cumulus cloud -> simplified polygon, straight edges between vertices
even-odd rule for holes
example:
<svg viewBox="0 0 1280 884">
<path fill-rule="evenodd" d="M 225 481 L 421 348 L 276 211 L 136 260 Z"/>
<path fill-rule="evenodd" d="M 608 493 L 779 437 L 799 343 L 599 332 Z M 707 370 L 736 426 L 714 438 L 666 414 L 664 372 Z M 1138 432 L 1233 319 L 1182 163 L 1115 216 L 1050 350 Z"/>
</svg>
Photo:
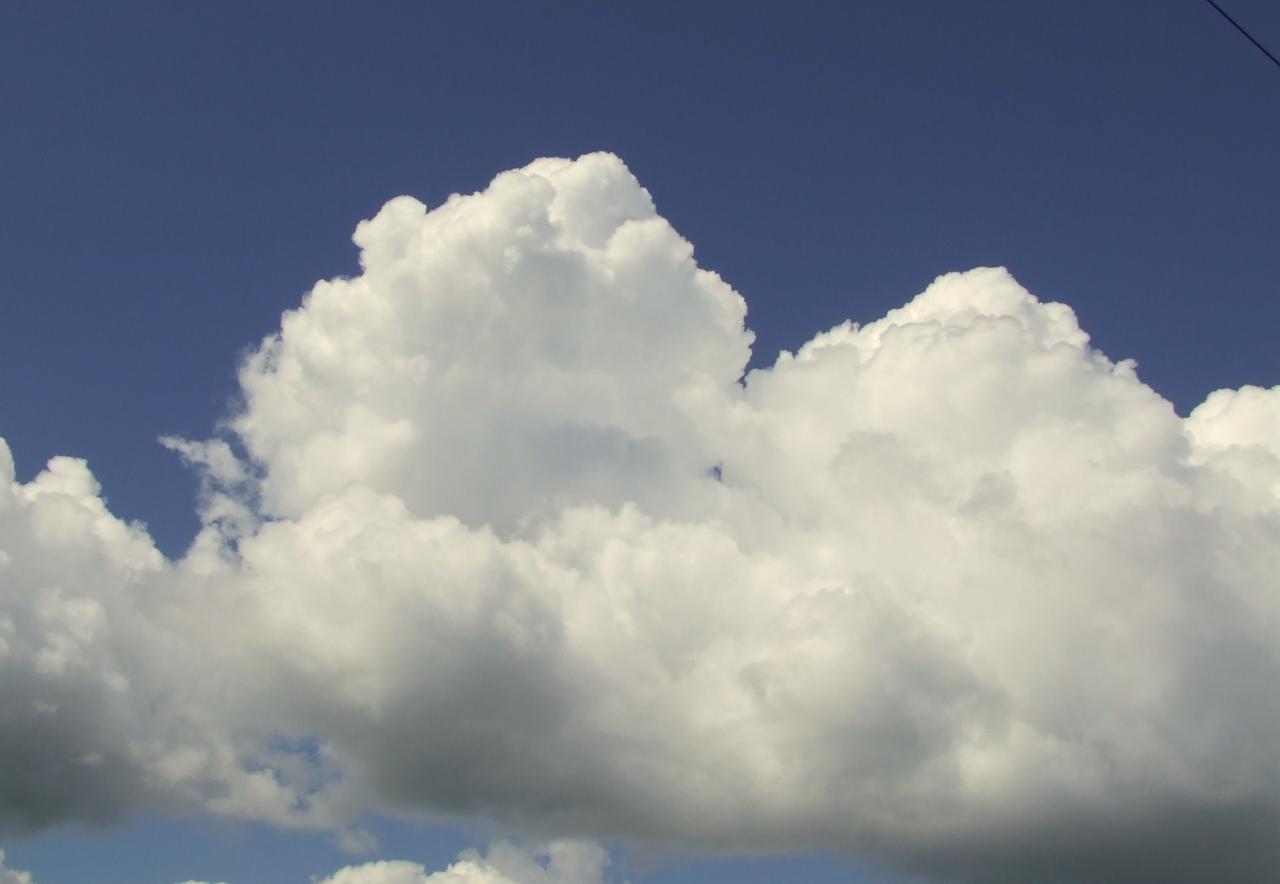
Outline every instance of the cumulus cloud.
<svg viewBox="0 0 1280 884">
<path fill-rule="evenodd" d="M 147 659 L 167 643 L 144 619 L 133 616 L 147 591 L 144 583 L 166 566 L 142 528 L 114 519 L 98 496 L 99 488 L 82 460 L 58 457 L 30 483 L 16 485 L 8 449 L 0 441 L 0 666 L 5 686 L 5 702 L 0 705 L 0 732 L 5 762 L 0 768 L 0 823 L 6 830 L 33 830 L 69 818 L 108 822 L 143 802 L 161 801 L 160 772 L 182 745 L 177 709 L 154 715 L 150 708 L 165 688 L 149 679 Z"/>
<path fill-rule="evenodd" d="M 0 884 L 34 884 L 33 878 L 29 872 L 18 870 L 9 869 L 5 864 L 5 852 L 0 849 Z"/>
<path fill-rule="evenodd" d="M 345 867 L 324 878 L 312 877 L 313 884 L 606 884 L 606 869 L 609 864 L 608 855 L 599 844 L 581 840 L 557 839 L 538 847 L 527 847 L 503 841 L 493 844 L 486 855 L 469 849 L 444 870 L 429 872 L 422 864 L 400 860 L 382 860 Z M 31 884 L 30 877 L 4 878 L 0 867 L 0 884 Z M 206 884 L 198 881 L 187 881 L 182 884 Z"/>
<path fill-rule="evenodd" d="M 354 483 L 399 497 L 417 517 L 446 515 L 507 530 L 522 518 L 575 502 L 615 507 L 633 501 L 665 512 L 679 506 L 710 457 L 697 443 L 698 423 L 681 398 L 704 386 L 732 387 L 747 361 L 751 336 L 744 329 L 745 302 L 717 276 L 695 266 L 691 247 L 655 211 L 649 196 L 614 158 L 600 153 L 577 161 L 541 160 L 523 170 L 500 175 L 481 196 L 453 197 L 432 212 L 411 197 L 398 198 L 356 229 L 363 275 L 320 283 L 243 366 L 239 375 L 247 407 L 232 421 L 237 434 L 263 471 L 262 498 L 268 515 L 299 518 L 324 497 Z"/>
<path fill-rule="evenodd" d="M 740 295 L 703 268 L 617 157 L 538 161 L 432 210 L 403 196 L 357 228 L 361 275 L 319 283 L 240 366 L 241 401 L 222 440 L 164 442 L 203 472 L 202 531 L 184 558 L 165 562 L 142 529 L 112 518 L 84 464 L 59 458 L 34 482 L 16 485 L 6 450 L 0 458 L 1 668 L 20 700 L 0 711 L 0 737 L 27 761 L 0 773 L 0 822 L 13 829 L 175 805 L 299 826 L 345 827 L 363 811 L 491 817 L 535 835 L 617 836 L 690 849 L 843 850 L 952 880 L 1126 881 L 1263 880 L 1280 872 L 1280 699 L 1273 688 L 1280 673 L 1280 387 L 1218 391 L 1184 420 L 1125 363 L 1093 350 L 1069 306 L 1038 300 L 1000 268 L 949 274 L 875 323 L 839 325 L 744 377 L 751 340 Z M 350 881 L 443 880 L 406 865 L 371 864 Z"/>
<path fill-rule="evenodd" d="M 420 864 L 403 861 L 382 861 L 347 867 L 321 880 L 316 884 L 604 884 L 607 855 L 598 845 L 584 841 L 557 840 L 536 851 L 504 842 L 496 843 L 484 857 L 473 851 L 467 851 L 445 870 L 430 873 Z"/>
</svg>

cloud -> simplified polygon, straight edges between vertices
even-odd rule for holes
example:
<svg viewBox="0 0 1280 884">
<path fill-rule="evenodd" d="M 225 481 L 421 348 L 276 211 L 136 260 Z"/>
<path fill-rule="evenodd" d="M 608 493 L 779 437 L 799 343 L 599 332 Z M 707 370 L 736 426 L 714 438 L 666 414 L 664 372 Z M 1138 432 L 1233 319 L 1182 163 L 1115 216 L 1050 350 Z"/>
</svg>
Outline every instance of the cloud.
<svg viewBox="0 0 1280 884">
<path fill-rule="evenodd" d="M 0 849 L 0 884 L 34 884 L 33 879 L 30 873 L 25 871 L 9 869 L 5 864 L 5 852 Z"/>
<path fill-rule="evenodd" d="M 656 214 L 649 196 L 614 158 L 599 153 L 577 161 L 539 160 L 524 170 L 500 175 L 481 196 L 453 197 L 432 212 L 411 197 L 398 198 L 356 229 L 363 275 L 320 283 L 244 365 L 239 376 L 247 406 L 232 422 L 240 440 L 263 469 L 262 497 L 267 514 L 295 518 L 352 482 L 399 496 L 417 517 L 448 515 L 505 530 L 536 511 L 578 502 L 615 507 L 630 501 L 669 511 L 687 496 L 710 456 L 697 445 L 698 422 L 681 400 L 703 386 L 732 387 L 748 358 L 751 335 L 744 330 L 745 302 L 717 276 L 695 266 L 690 245 Z"/>
<path fill-rule="evenodd" d="M 312 878 L 313 884 L 605 884 L 608 855 L 600 845 L 589 841 L 558 839 L 540 846 L 528 847 L 503 841 L 495 842 L 484 856 L 473 850 L 464 851 L 456 861 L 442 871 L 428 872 L 425 866 L 410 861 L 384 860 L 345 867 L 324 878 Z M 23 872 L 15 873 L 18 877 L 4 878 L 4 869 L 0 867 L 0 884 L 31 884 L 30 876 Z M 198 881 L 187 881 L 182 884 L 206 884 Z M 0 851 L 0 866 L 4 855 Z"/>
<path fill-rule="evenodd" d="M 402 861 L 382 861 L 347 867 L 321 880 L 316 884 L 604 884 L 607 856 L 601 847 L 589 842 L 560 840 L 551 842 L 541 850 L 530 850 L 503 841 L 493 845 L 486 857 L 469 850 L 445 870 L 430 873 L 420 864 Z"/>
<path fill-rule="evenodd" d="M 158 552 L 141 525 L 123 523 L 107 510 L 96 481 L 82 460 L 57 456 L 30 483 L 16 484 L 10 451 L 0 438 L 0 676 L 5 686 L 5 702 L 0 705 L 0 743 L 6 763 L 0 767 L 0 831 L 27 834 L 69 820 L 96 823 L 116 822 L 142 807 L 173 812 L 209 808 L 249 814 L 285 825 L 315 825 L 317 818 L 302 811 L 296 795 L 278 786 L 278 773 L 263 771 L 218 708 L 218 699 L 240 689 L 206 666 L 210 646 L 222 646 L 228 636 L 204 629 L 201 609 L 205 602 Z"/>
<path fill-rule="evenodd" d="M 844 323 L 743 377 L 751 340 L 741 297 L 703 268 L 618 159 L 600 153 L 577 160 L 541 160 L 432 210 L 403 196 L 357 228 L 362 274 L 321 283 L 240 366 L 242 400 L 221 440 L 164 442 L 204 472 L 202 531 L 184 558 L 165 562 L 142 529 L 110 516 L 84 463 L 57 458 L 33 483 L 14 485 L 7 449 L 0 458 L 1 669 L 20 699 L 0 712 L 0 736 L 25 762 L 0 773 L 0 824 L 24 829 L 160 806 L 341 830 L 365 811 L 490 817 L 539 837 L 609 835 L 686 849 L 853 852 L 947 880 L 1244 881 L 1275 877 L 1280 861 L 1271 833 L 1280 819 L 1280 621 L 1274 576 L 1280 569 L 1280 388 L 1215 392 L 1185 420 L 1139 379 L 1134 366 L 1096 352 L 1068 306 L 1037 300 L 1000 268 L 946 274 L 901 308 L 866 326 Z"/>
<path fill-rule="evenodd" d="M 98 495 L 99 488 L 82 460 L 55 457 L 41 474 L 25 485 L 15 485 L 8 448 L 0 446 L 0 663 L 6 688 L 0 718 L 5 763 L 0 769 L 0 822 L 8 831 L 34 830 L 68 818 L 108 822 L 143 802 L 159 800 L 146 769 L 150 761 L 162 765 L 169 738 L 181 739 L 147 710 L 163 687 L 148 681 L 145 659 L 165 641 L 133 615 L 129 589 L 166 567 L 143 530 L 113 518 Z"/>
</svg>

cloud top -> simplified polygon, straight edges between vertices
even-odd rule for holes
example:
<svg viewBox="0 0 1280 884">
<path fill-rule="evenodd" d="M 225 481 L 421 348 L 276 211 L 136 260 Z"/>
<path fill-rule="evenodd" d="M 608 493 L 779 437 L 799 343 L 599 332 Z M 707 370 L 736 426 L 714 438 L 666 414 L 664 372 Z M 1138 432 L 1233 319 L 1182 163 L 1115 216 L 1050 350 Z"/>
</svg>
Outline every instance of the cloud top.
<svg viewBox="0 0 1280 884">
<path fill-rule="evenodd" d="M 680 403 L 685 391 L 704 385 L 733 385 L 747 361 L 751 336 L 743 329 L 745 302 L 716 275 L 696 267 L 690 246 L 655 212 L 648 194 L 615 157 L 598 153 L 574 162 L 547 159 L 497 177 L 483 194 L 452 198 L 431 212 L 410 197 L 396 198 L 356 230 L 363 275 L 320 283 L 244 365 L 240 375 L 246 406 L 232 425 L 261 468 L 264 506 L 271 515 L 299 516 L 322 497 L 354 482 L 399 496 L 419 515 L 451 515 L 504 529 L 534 509 L 569 500 L 610 505 L 679 497 L 710 455 L 694 445 L 695 425 Z"/>
</svg>

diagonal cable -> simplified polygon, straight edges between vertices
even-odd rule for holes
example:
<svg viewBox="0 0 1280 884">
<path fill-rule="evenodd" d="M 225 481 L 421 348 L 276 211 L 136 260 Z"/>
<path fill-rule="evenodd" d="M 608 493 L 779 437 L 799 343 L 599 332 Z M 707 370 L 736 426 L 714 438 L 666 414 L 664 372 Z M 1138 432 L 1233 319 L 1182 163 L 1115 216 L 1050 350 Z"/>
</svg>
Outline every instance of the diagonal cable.
<svg viewBox="0 0 1280 884">
<path fill-rule="evenodd" d="M 1215 10 L 1233 26 L 1251 42 L 1274 63 L 1280 67 L 1280 60 L 1256 39 L 1214 0 L 1206 0 Z"/>
</svg>

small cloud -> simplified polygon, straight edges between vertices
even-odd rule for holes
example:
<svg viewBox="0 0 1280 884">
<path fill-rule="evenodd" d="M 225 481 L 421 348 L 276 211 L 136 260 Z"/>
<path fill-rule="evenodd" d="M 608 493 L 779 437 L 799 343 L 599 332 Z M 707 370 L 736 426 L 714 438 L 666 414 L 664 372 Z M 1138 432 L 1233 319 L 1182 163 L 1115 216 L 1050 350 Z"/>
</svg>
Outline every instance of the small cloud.
<svg viewBox="0 0 1280 884">
<path fill-rule="evenodd" d="M 34 880 L 29 872 L 11 869 L 6 866 L 5 861 L 5 852 L 0 849 L 0 884 L 35 884 Z"/>
<path fill-rule="evenodd" d="M 595 843 L 576 841 L 554 841 L 539 849 L 531 849 L 504 842 L 497 843 L 483 856 L 473 851 L 467 851 L 445 870 L 430 873 L 420 864 L 402 861 L 382 861 L 346 867 L 314 884 L 605 884 L 606 853 Z"/>
</svg>

